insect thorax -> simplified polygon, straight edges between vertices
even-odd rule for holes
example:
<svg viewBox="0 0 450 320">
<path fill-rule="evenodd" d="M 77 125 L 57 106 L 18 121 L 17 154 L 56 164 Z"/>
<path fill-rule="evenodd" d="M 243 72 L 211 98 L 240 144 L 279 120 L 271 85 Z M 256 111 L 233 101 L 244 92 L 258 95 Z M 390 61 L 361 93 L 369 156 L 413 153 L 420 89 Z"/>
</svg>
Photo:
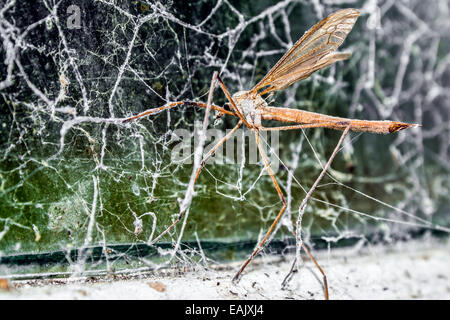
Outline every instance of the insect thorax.
<svg viewBox="0 0 450 320">
<path fill-rule="evenodd" d="M 261 115 L 264 108 L 268 106 L 266 102 L 259 94 L 246 91 L 240 91 L 233 94 L 233 99 L 241 112 L 249 124 L 253 125 L 256 127 L 261 127 Z"/>
</svg>

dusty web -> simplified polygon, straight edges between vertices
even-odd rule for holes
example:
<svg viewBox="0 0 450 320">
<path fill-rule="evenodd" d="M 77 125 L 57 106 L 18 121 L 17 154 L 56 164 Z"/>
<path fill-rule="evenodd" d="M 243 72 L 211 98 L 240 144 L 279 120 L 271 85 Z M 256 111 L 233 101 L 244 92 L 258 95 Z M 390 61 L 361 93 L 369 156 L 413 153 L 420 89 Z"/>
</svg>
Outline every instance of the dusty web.
<svg viewBox="0 0 450 320">
<path fill-rule="evenodd" d="M 307 29 L 333 11 L 350 6 L 361 10 L 361 16 L 342 47 L 354 54 L 349 60 L 336 64 L 277 94 L 270 105 L 301 109 L 352 118 L 376 120 L 388 119 L 423 124 L 421 128 L 385 136 L 353 133 L 345 139 L 343 147 L 306 208 L 302 223 L 303 240 L 313 248 L 344 245 L 362 239 L 366 243 L 410 238 L 426 232 L 440 235 L 449 232 L 449 71 L 449 9 L 447 1 L 277 1 L 106 1 L 0 1 L 0 97 L 1 101 L 0 240 L 1 273 L 81 273 L 126 270 L 162 266 L 175 262 L 190 266 L 245 257 L 264 234 L 282 205 L 260 159 L 256 157 L 255 145 L 248 130 L 239 129 L 229 144 L 209 161 L 194 188 L 191 178 L 203 155 L 238 122 L 227 115 L 218 119 L 212 110 L 207 131 L 202 126 L 206 111 L 183 105 L 124 125 L 120 119 L 178 100 L 206 101 L 212 74 L 217 70 L 231 92 L 250 89 Z M 295 231 L 299 205 L 331 153 L 341 133 L 322 129 L 310 129 L 261 138 L 287 202 L 287 211 L 272 237 L 286 246 Z M 40 266 L 13 268 L 28 255 L 50 264 L 41 253 L 52 252 L 52 268 Z M 180 223 L 156 243 L 151 242 L 185 210 Z M 220 106 L 227 102 L 222 92 L 216 87 L 213 103 Z"/>
</svg>

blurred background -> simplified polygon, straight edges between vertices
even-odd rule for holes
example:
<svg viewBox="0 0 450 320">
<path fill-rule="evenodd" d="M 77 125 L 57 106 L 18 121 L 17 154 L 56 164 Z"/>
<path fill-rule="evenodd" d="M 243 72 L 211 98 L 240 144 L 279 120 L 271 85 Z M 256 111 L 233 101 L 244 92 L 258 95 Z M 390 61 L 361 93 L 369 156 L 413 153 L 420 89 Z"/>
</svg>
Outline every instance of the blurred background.
<svg viewBox="0 0 450 320">
<path fill-rule="evenodd" d="M 223 262 L 246 257 L 267 230 L 282 205 L 263 164 L 248 163 L 252 139 L 243 139 L 246 152 L 226 156 L 233 161 L 210 161 L 201 174 L 185 220 L 153 246 L 148 244 L 177 217 L 193 170 L 195 123 L 204 119 L 204 110 L 184 105 L 125 125 L 116 120 L 177 100 L 205 101 L 213 72 L 218 71 L 230 91 L 250 90 L 307 29 L 336 10 L 353 7 L 362 13 L 340 50 L 353 53 L 350 59 L 335 64 L 274 95 L 271 105 L 313 111 L 337 116 L 371 120 L 397 120 L 423 126 L 389 135 L 351 133 L 306 210 L 302 226 L 303 239 L 314 249 L 401 241 L 424 236 L 447 238 L 450 226 L 449 177 L 450 10 L 448 1 L 306 1 L 226 1 L 19 1 L 0 0 L 0 245 L 0 275 L 13 275 L 17 278 L 43 274 L 101 273 L 162 265 L 172 261 L 190 266 L 202 262 Z M 277 154 L 269 157 L 277 163 L 276 176 L 289 205 L 268 251 L 282 254 L 294 248 L 293 234 L 300 204 L 320 171 L 342 134 L 325 128 L 280 132 Z M 180 146 L 179 131 L 187 132 L 193 144 L 187 150 L 191 162 L 173 161 L 173 151 Z M 208 127 L 223 135 L 237 123 L 235 118 L 225 116 L 217 120 L 212 112 Z M 213 103 L 221 106 L 228 101 L 217 87 Z"/>
</svg>

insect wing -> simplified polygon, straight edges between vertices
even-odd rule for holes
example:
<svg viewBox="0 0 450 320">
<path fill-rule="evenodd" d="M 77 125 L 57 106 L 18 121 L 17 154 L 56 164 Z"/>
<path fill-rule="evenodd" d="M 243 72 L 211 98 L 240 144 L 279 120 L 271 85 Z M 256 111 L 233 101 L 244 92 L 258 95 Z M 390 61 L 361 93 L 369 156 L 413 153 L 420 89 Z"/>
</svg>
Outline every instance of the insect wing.
<svg viewBox="0 0 450 320">
<path fill-rule="evenodd" d="M 343 42 L 355 23 L 360 13 L 355 9 L 345 9 L 336 12 L 330 15 L 318 23 L 305 33 L 293 46 L 275 65 L 267 74 L 251 91 L 257 91 L 268 86 L 261 94 L 283 89 L 287 87 L 293 83 L 306 78 L 316 71 L 340 60 L 346 59 L 351 55 L 347 53 L 333 53 Z"/>
</svg>

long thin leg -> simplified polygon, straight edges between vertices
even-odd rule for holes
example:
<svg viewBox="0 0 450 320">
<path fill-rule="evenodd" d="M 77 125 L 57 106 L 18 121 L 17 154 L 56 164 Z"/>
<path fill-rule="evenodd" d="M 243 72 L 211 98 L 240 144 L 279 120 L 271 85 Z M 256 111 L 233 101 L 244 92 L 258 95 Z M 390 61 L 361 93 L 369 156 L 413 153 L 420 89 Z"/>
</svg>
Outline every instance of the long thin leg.
<svg viewBox="0 0 450 320">
<path fill-rule="evenodd" d="M 207 109 L 207 104 L 201 102 L 189 101 L 176 101 L 178 102 L 173 102 L 157 108 L 149 109 L 143 112 L 131 117 L 127 118 L 123 120 L 124 123 L 149 115 L 156 114 L 165 110 L 173 108 L 178 106 L 185 105 L 193 106 L 201 108 Z M 210 108 L 216 111 L 218 111 L 222 113 L 234 116 L 237 116 L 234 112 L 227 110 L 222 107 L 211 104 Z"/>
<path fill-rule="evenodd" d="M 307 249 L 306 245 L 302 242 L 302 246 L 306 252 L 309 257 L 313 262 L 323 276 L 323 282 L 325 297 L 326 300 L 329 300 L 329 295 L 327 279 L 325 272 L 323 270 L 316 260 L 312 255 L 308 249 Z"/>
<path fill-rule="evenodd" d="M 323 283 L 325 299 L 329 301 L 329 292 L 328 288 L 327 277 L 323 269 L 322 268 L 315 259 L 307 248 L 305 244 L 302 242 L 302 246 L 309 257 L 322 275 L 323 277 Z M 290 270 L 288 274 L 286 276 L 281 284 L 282 288 L 286 286 L 289 281 L 292 277 L 293 273 L 297 271 L 296 267 L 297 257 L 295 257 Z"/>
<path fill-rule="evenodd" d="M 347 126 L 342 135 L 327 163 L 323 168 L 320 174 L 312 186 L 303 200 L 300 206 L 299 211 L 299 215 L 297 223 L 297 228 L 296 235 L 297 245 L 296 256 L 294 260 L 293 265 L 291 269 L 282 284 L 285 285 L 290 278 L 295 269 L 296 262 L 300 259 L 300 247 L 303 247 L 323 276 L 324 288 L 325 294 L 325 298 L 328 300 L 329 297 L 327 279 L 325 273 L 306 247 L 303 242 L 301 238 L 301 223 L 303 214 L 306 208 L 307 202 L 308 202 L 317 186 L 331 165 L 331 164 L 339 150 L 339 149 L 350 129 L 350 126 Z"/>
<path fill-rule="evenodd" d="M 225 94 L 228 100 L 229 100 L 234 111 L 245 124 L 248 128 L 253 128 L 253 126 L 249 124 L 239 109 L 236 105 L 232 98 L 231 94 L 230 94 L 222 80 L 219 75 L 218 80 L 219 84 L 221 88 Z"/>
<path fill-rule="evenodd" d="M 244 263 L 234 277 L 232 281 L 236 284 L 238 282 L 241 274 L 245 268 L 260 251 L 271 233 L 280 219 L 285 210 L 287 205 L 282 192 L 277 182 L 269 163 L 267 158 L 261 146 L 259 139 L 259 135 L 258 131 L 255 131 L 256 140 L 258 147 L 260 153 L 264 161 L 267 170 L 274 184 L 278 194 L 283 204 L 281 209 L 268 231 L 265 236 L 262 240 L 248 259 Z"/>
<path fill-rule="evenodd" d="M 197 180 L 199 176 L 201 171 L 206 164 L 206 163 L 219 147 L 224 144 L 226 140 L 227 140 L 235 133 L 238 128 L 240 128 L 243 122 L 242 120 L 239 120 L 238 124 L 226 135 L 211 149 L 202 161 L 196 175 L 195 180 L 196 181 Z"/>
<path fill-rule="evenodd" d="M 215 153 L 219 147 L 225 143 L 225 141 L 229 139 L 236 131 L 242 125 L 243 121 L 241 119 L 236 126 L 225 136 L 211 149 L 202 161 L 196 173 L 194 183 L 196 182 L 199 176 L 201 171 L 204 167 L 209 158 Z M 153 244 L 157 242 L 180 221 L 184 213 L 184 211 L 182 211 L 174 222 L 160 234 L 153 240 L 152 240 L 150 244 Z"/>
</svg>

